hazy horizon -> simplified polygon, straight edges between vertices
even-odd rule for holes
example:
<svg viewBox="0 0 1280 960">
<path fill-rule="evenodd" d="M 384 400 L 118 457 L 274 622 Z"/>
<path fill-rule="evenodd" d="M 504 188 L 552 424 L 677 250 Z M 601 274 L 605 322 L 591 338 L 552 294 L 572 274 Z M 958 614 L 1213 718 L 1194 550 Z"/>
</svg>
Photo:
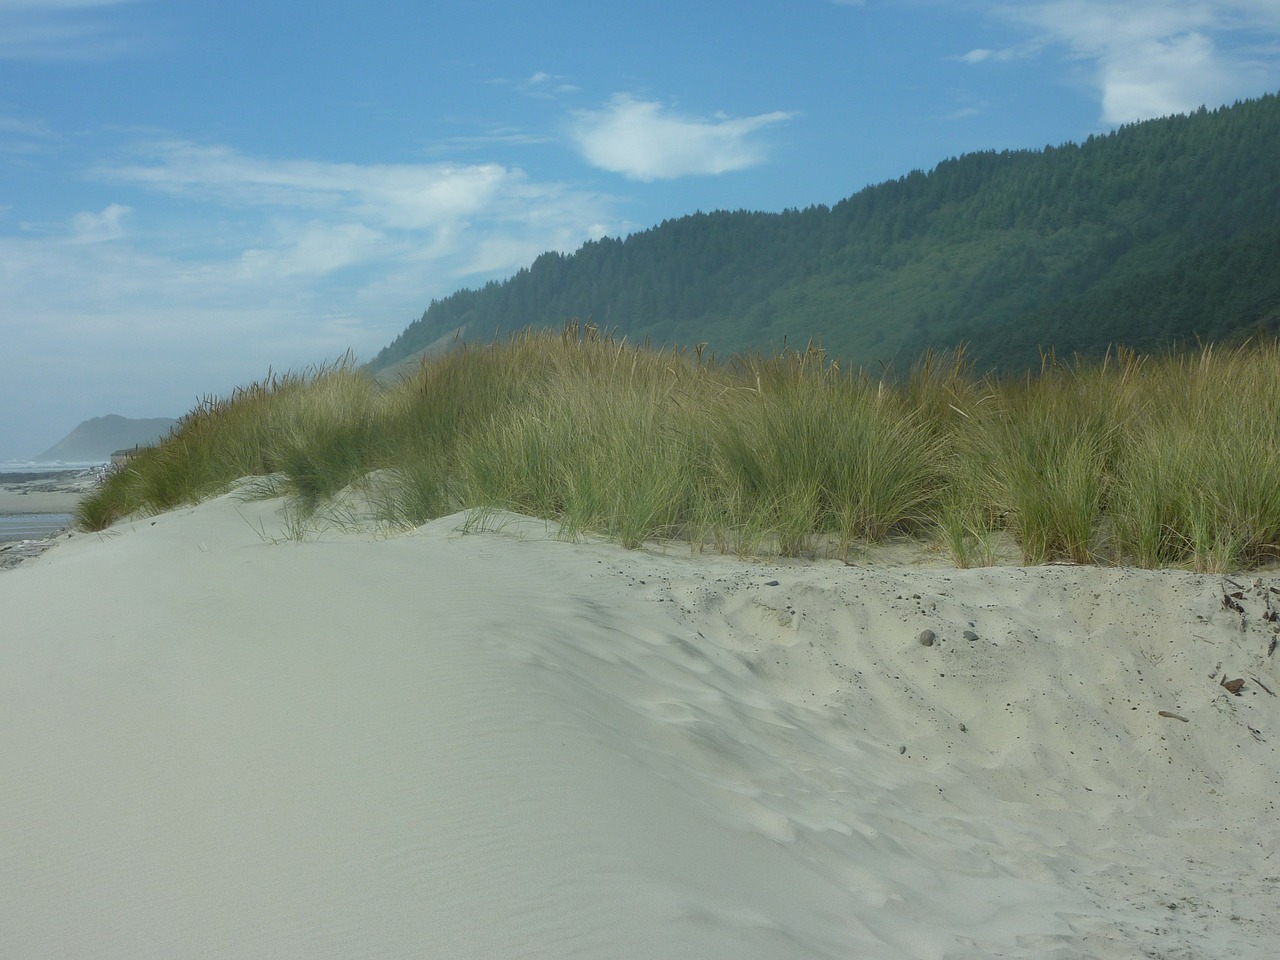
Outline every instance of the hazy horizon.
<svg viewBox="0 0 1280 960">
<path fill-rule="evenodd" d="M 546 250 L 572 251 L 588 239 L 626 234 L 702 209 L 778 210 L 839 201 L 860 189 L 977 149 L 1037 149 L 1111 130 L 1128 122 L 1220 105 L 1280 90 L 1280 6 L 1268 0 L 1035 0 L 1015 6 L 996 0 L 817 0 L 756 11 L 723 2 L 606 7 L 578 2 L 538 10 L 487 0 L 436 8 L 390 0 L 360 6 L 227 3 L 192 7 L 134 0 L 15 0 L 0 6 L 0 274 L 5 278 L 0 307 L 0 461 L 32 458 L 93 416 L 179 417 L 202 399 L 282 369 L 298 370 L 353 350 L 365 361 L 422 314 L 433 298 L 510 275 Z"/>
</svg>

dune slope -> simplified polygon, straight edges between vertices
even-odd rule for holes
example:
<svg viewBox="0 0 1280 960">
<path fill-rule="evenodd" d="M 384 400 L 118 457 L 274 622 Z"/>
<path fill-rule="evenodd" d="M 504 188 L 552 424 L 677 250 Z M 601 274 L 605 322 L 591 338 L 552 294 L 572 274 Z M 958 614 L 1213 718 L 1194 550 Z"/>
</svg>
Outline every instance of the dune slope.
<svg viewBox="0 0 1280 960">
<path fill-rule="evenodd" d="M 1271 957 L 1280 938 L 1279 770 L 1280 658 L 1269 655 L 1280 579 L 1072 567 L 959 569 L 822 563 L 761 564 L 555 541 L 538 522 L 514 519 L 498 532 L 459 535 L 459 516 L 392 538 L 332 531 L 311 542 L 274 542 L 278 505 L 227 498 L 82 537 L 0 576 L 0 864 L 0 933 L 10 957 L 172 958 L 509 957 L 708 958 Z M 1245 679 L 1237 697 L 1221 679 Z"/>
</svg>

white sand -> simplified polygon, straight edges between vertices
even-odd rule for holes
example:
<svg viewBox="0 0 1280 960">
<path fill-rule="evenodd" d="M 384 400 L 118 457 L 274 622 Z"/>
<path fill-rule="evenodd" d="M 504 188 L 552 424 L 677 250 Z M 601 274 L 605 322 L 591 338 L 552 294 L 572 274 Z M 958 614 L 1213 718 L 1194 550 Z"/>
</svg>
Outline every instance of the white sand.
<svg viewBox="0 0 1280 960">
<path fill-rule="evenodd" d="M 1280 579 L 1237 577 L 1244 614 L 1223 607 L 1223 577 L 1083 568 L 990 569 L 852 568 L 835 562 L 762 565 L 552 541 L 529 521 L 500 532 L 458 536 L 454 517 L 394 539 L 329 533 L 316 543 L 265 542 L 254 529 L 279 532 L 278 505 L 222 500 L 83 537 L 0 576 L 0 954 L 7 958 L 689 958 L 1269 958 L 1280 954 L 1280 698 L 1280 656 L 1267 657 Z M 1239 698 L 1217 684 L 1223 673 L 1247 679 Z M 928 627 L 942 639 L 926 648 L 915 637 Z"/>
</svg>

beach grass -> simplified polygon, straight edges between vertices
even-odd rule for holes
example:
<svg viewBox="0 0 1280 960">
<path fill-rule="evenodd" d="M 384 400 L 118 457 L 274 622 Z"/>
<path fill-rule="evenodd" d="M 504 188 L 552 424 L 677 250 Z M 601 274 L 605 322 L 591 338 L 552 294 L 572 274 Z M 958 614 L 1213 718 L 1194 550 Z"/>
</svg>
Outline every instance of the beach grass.
<svg viewBox="0 0 1280 960">
<path fill-rule="evenodd" d="M 1047 355 L 1040 373 L 1013 380 L 979 375 L 962 351 L 926 354 L 900 382 L 844 370 L 814 346 L 717 362 L 700 350 L 655 350 L 617 340 L 590 324 L 571 323 L 561 331 L 527 331 L 484 346 L 467 345 L 426 361 L 394 385 L 382 386 L 348 358 L 301 373 L 277 375 L 198 405 L 163 442 L 112 473 L 78 508 L 78 525 L 95 531 L 129 515 L 157 513 L 219 493 L 244 476 L 269 477 L 262 490 L 288 497 L 293 517 L 308 517 L 344 491 L 361 490 L 382 523 L 407 528 L 466 508 L 517 512 L 556 521 L 565 535 L 600 534 L 632 547 L 657 539 L 744 555 L 847 556 L 856 546 L 904 536 L 933 543 L 961 567 L 994 562 L 1001 537 L 1016 544 L 1024 562 L 1118 563 L 1215 571 L 1257 566 L 1280 560 L 1280 347 L 1268 341 L 1143 357 L 1121 350 L 1100 361 L 1067 364 Z"/>
</svg>

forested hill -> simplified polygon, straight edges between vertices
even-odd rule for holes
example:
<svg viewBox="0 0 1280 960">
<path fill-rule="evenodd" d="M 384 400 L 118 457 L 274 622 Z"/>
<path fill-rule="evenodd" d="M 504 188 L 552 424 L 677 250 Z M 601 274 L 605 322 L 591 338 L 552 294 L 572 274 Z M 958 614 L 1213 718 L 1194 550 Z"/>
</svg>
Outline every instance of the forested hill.
<svg viewBox="0 0 1280 960">
<path fill-rule="evenodd" d="M 926 348 L 968 343 L 980 366 L 1011 372 L 1039 366 L 1041 348 L 1053 348 L 1059 356 L 1098 355 L 1116 342 L 1147 351 L 1178 341 L 1231 340 L 1280 329 L 1280 95 L 1214 110 L 1134 124 L 1084 142 L 1036 151 L 973 153 L 862 191 L 836 204 L 780 213 L 718 212 L 681 217 L 627 238 L 589 242 L 572 255 L 547 253 L 512 278 L 437 300 L 369 365 L 382 370 L 460 329 L 466 339 L 491 339 L 497 332 L 588 317 L 633 341 L 690 345 L 705 340 L 717 354 L 819 340 L 829 353 L 874 370 L 884 363 L 903 370 Z"/>
</svg>

